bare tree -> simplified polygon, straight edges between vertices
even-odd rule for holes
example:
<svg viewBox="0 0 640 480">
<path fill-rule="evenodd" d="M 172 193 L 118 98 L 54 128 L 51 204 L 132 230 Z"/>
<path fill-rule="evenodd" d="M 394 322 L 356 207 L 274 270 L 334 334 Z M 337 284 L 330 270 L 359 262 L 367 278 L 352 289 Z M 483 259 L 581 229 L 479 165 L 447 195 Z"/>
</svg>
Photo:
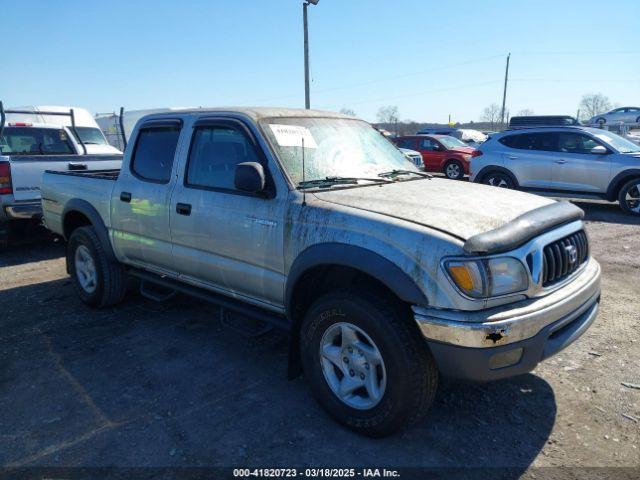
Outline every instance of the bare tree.
<svg viewBox="0 0 640 480">
<path fill-rule="evenodd" d="M 480 117 L 480 121 L 485 122 L 490 124 L 493 131 L 500 122 L 501 120 L 501 107 L 497 103 L 493 103 L 486 107 L 485 107 Z M 508 114 L 505 109 L 505 118 L 509 119 L 508 118 Z"/>
<path fill-rule="evenodd" d="M 338 112 L 344 115 L 355 117 L 356 116 L 356 112 L 354 110 L 347 108 L 343 108 Z"/>
<path fill-rule="evenodd" d="M 534 111 L 532 109 L 526 108 L 521 110 L 517 113 L 517 116 L 532 116 L 534 115 Z"/>
<path fill-rule="evenodd" d="M 581 117 L 588 119 L 600 114 L 608 111 L 612 108 L 610 100 L 604 95 L 600 93 L 595 94 L 587 94 L 583 96 L 580 102 L 579 107 L 581 113 Z"/>
<path fill-rule="evenodd" d="M 398 122 L 399 118 L 399 111 L 397 106 L 393 106 L 385 106 L 380 108 L 377 113 L 377 116 L 379 123 L 394 124 Z"/>
</svg>

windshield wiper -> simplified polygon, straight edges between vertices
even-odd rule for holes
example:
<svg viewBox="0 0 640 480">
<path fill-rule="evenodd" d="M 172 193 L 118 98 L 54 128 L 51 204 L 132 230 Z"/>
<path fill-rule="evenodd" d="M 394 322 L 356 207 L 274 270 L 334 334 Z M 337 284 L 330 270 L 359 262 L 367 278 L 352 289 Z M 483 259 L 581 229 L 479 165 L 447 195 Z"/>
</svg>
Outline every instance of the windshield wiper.
<svg viewBox="0 0 640 480">
<path fill-rule="evenodd" d="M 391 171 L 379 173 L 378 176 L 384 178 L 394 178 L 401 175 L 411 175 L 409 174 L 417 175 L 424 178 L 433 178 L 433 176 L 427 173 L 417 171 L 407 170 L 395 169 Z"/>
<path fill-rule="evenodd" d="M 309 188 L 321 188 L 325 186 L 329 187 L 336 185 L 348 185 L 353 184 L 357 185 L 359 181 L 367 181 L 377 183 L 391 183 L 392 180 L 381 178 L 357 177 L 328 176 L 323 179 L 316 179 L 299 182 L 297 187 L 302 189 Z"/>
</svg>

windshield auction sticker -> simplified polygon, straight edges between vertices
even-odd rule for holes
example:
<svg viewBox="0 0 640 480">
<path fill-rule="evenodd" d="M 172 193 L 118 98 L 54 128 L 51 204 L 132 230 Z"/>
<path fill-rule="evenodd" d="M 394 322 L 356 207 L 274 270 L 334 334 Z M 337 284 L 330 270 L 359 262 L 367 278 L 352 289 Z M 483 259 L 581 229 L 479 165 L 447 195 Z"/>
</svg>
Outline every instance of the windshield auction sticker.
<svg viewBox="0 0 640 480">
<path fill-rule="evenodd" d="M 301 147 L 304 139 L 304 148 L 318 148 L 317 144 L 310 131 L 307 127 L 281 124 L 269 124 L 279 146 L 288 147 Z"/>
</svg>

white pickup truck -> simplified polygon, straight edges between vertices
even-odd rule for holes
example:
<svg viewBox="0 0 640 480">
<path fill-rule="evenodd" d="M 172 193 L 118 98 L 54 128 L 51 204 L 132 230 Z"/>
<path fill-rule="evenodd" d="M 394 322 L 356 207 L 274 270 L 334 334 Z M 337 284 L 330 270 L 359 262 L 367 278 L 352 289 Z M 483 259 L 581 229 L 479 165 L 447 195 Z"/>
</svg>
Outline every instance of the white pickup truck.
<svg viewBox="0 0 640 480">
<path fill-rule="evenodd" d="M 290 374 L 303 370 L 316 398 L 331 415 L 352 429 L 369 436 L 384 436 L 417 421 L 427 410 L 436 392 L 439 373 L 482 382 L 525 373 L 578 339 L 596 319 L 600 297 L 600 266 L 592 258 L 579 207 L 520 192 L 435 178 L 419 170 L 399 150 L 363 121 L 329 112 L 308 110 L 243 108 L 172 111 L 146 116 L 137 123 L 126 149 L 122 169 L 109 172 L 45 172 L 42 187 L 45 225 L 67 239 L 67 267 L 80 299 L 93 307 L 109 307 L 124 299 L 130 275 L 141 279 L 141 293 L 162 301 L 181 291 L 290 331 Z"/>
<path fill-rule="evenodd" d="M 100 170 L 119 168 L 122 160 L 122 154 L 116 149 L 106 144 L 104 137 L 87 112 L 81 110 L 80 120 L 76 123 L 75 112 L 58 107 L 48 111 L 38 108 L 4 110 L 0 101 L 0 248 L 6 246 L 12 226 L 17 222 L 39 221 L 42 214 L 40 192 L 40 184 L 44 170 L 69 171 Z"/>
</svg>

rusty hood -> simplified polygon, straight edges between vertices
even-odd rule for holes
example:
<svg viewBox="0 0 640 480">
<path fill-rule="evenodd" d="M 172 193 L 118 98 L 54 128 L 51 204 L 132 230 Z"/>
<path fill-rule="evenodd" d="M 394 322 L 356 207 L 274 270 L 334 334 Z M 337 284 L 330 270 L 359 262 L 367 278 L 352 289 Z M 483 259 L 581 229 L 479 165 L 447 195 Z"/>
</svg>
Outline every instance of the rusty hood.
<svg viewBox="0 0 640 480">
<path fill-rule="evenodd" d="M 434 178 L 398 182 L 354 188 L 338 189 L 313 193 L 317 198 L 324 201 L 390 216 L 443 231 L 462 239 L 466 240 L 475 235 L 499 228 L 521 215 L 534 209 L 554 203 L 553 200 L 521 192 L 461 181 Z"/>
</svg>

